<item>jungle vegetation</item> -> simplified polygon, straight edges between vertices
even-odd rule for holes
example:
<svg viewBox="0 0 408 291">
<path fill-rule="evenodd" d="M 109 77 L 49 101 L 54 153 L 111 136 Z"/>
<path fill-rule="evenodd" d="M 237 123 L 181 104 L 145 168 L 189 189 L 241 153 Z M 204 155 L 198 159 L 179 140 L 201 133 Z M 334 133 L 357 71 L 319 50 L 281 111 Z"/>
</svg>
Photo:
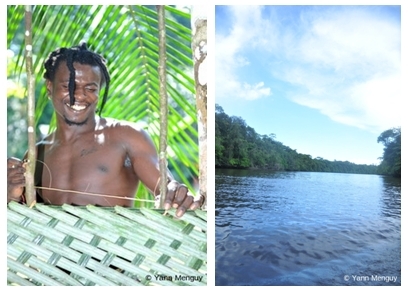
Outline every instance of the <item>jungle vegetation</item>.
<svg viewBox="0 0 408 291">
<path fill-rule="evenodd" d="M 381 142 L 385 145 L 384 153 L 380 166 L 374 165 L 357 164 L 347 161 L 330 161 L 320 157 L 314 158 L 307 154 L 299 153 L 295 150 L 279 142 L 274 134 L 264 135 L 259 134 L 240 117 L 230 116 L 224 112 L 223 108 L 216 104 L 215 115 L 215 166 L 219 168 L 235 168 L 248 169 L 252 168 L 263 169 L 268 169 L 278 171 L 302 171 L 325 172 L 351 173 L 366 174 L 380 174 L 389 175 L 400 174 L 401 156 L 400 130 L 394 129 L 386 131 L 380 135 L 377 142 Z"/>
<path fill-rule="evenodd" d="M 381 162 L 378 168 L 378 172 L 381 174 L 390 175 L 397 177 L 401 177 L 401 127 L 393 128 L 385 131 L 378 137 L 377 142 L 384 145 L 383 155 L 381 158 Z"/>
</svg>

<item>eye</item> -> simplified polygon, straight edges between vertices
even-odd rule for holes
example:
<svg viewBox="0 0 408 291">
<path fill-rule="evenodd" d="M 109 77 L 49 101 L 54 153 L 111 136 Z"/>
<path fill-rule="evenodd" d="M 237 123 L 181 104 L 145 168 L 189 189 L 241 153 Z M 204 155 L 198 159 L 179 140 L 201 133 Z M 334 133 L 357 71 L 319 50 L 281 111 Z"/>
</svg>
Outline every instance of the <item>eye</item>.
<svg viewBox="0 0 408 291">
<path fill-rule="evenodd" d="M 97 91 L 97 89 L 92 87 L 87 87 L 85 88 L 87 92 L 93 93 Z"/>
</svg>

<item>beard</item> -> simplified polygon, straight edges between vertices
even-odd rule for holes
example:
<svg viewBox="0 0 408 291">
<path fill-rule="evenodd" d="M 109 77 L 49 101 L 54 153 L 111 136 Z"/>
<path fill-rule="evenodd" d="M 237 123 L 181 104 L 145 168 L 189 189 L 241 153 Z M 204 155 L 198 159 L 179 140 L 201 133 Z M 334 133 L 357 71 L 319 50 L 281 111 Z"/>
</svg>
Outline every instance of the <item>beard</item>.
<svg viewBox="0 0 408 291">
<path fill-rule="evenodd" d="M 72 121 L 66 118 L 68 117 L 64 116 L 64 119 L 65 123 L 69 125 L 70 126 L 82 126 L 86 124 L 88 120 L 88 118 L 81 122 L 78 122 Z"/>
</svg>

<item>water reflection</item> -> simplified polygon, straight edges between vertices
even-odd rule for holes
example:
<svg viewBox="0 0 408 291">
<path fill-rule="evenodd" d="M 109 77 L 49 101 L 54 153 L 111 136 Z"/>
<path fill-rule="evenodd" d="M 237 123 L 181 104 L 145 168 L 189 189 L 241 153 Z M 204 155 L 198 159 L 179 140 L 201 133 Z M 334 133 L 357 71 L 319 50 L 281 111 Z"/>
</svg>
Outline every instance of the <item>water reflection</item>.
<svg viewBox="0 0 408 291">
<path fill-rule="evenodd" d="M 293 178 L 296 174 L 296 172 L 276 172 L 268 170 L 264 170 L 260 169 L 259 170 L 253 169 L 255 170 L 241 169 L 216 169 L 216 174 L 217 178 L 228 177 L 243 177 L 266 178 L 283 178 L 281 179 Z"/>
<path fill-rule="evenodd" d="M 383 185 L 382 206 L 382 214 L 387 217 L 401 217 L 401 179 L 393 177 L 382 176 L 383 181 Z"/>
<path fill-rule="evenodd" d="M 264 171 L 244 171 L 222 170 L 216 172 L 216 285 L 359 285 L 344 281 L 344 269 L 354 273 L 386 271 L 400 275 L 400 186 L 400 182 L 379 176 L 320 173 L 276 173 Z"/>
</svg>

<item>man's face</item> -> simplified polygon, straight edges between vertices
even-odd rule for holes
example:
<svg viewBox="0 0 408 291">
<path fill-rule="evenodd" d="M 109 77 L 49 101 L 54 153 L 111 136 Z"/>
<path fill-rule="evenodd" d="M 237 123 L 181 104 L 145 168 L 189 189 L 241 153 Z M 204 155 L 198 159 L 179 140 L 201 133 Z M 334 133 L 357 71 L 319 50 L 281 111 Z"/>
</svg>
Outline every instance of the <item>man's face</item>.
<svg viewBox="0 0 408 291">
<path fill-rule="evenodd" d="M 47 90 L 51 96 L 55 111 L 68 125 L 81 125 L 85 124 L 90 116 L 94 116 L 96 107 L 98 102 L 102 76 L 100 68 L 97 66 L 84 65 L 79 63 L 74 62 L 75 74 L 74 104 L 70 106 L 69 83 L 70 72 L 65 62 L 61 62 L 55 74 L 55 77 L 53 83 L 49 80 L 46 81 Z"/>
</svg>

